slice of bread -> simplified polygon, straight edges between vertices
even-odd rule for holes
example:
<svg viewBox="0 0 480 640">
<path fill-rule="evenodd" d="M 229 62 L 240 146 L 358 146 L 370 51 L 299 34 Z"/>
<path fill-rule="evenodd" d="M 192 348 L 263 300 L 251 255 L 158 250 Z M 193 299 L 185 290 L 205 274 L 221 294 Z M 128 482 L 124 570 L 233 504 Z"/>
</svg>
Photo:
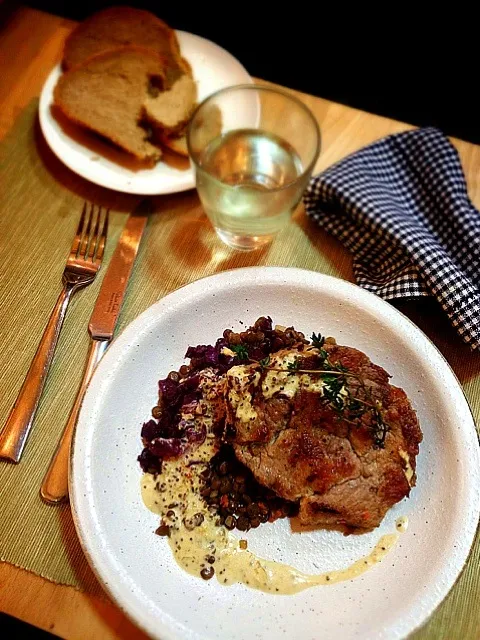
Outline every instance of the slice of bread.
<svg viewBox="0 0 480 640">
<path fill-rule="evenodd" d="M 194 153 L 200 153 L 213 140 L 221 135 L 223 123 L 221 110 L 214 104 L 203 108 L 202 114 L 193 125 L 193 134 L 191 138 L 192 149 Z M 176 135 L 169 135 L 160 129 L 154 129 L 155 138 L 158 139 L 162 147 L 169 149 L 182 156 L 189 157 L 187 141 L 187 123 L 178 131 Z"/>
<path fill-rule="evenodd" d="M 182 75 L 189 72 L 189 65 L 181 57 L 179 44 L 174 31 L 164 22 L 148 11 L 127 7 L 118 6 L 106 9 L 94 14 L 79 25 L 68 37 L 64 47 L 63 68 L 67 70 L 72 69 L 90 58 L 103 52 L 128 45 L 134 45 L 149 49 L 164 57 L 167 62 L 166 72 L 167 86 L 171 86 L 176 79 Z"/>
<path fill-rule="evenodd" d="M 159 138 L 161 145 L 183 157 L 189 158 L 187 143 L 187 139 L 185 134 L 178 137 L 168 136 L 160 133 Z"/>
<path fill-rule="evenodd" d="M 152 81 L 159 87 L 165 82 L 165 59 L 150 50 L 134 46 L 126 46 L 115 50 L 105 52 L 91 58 L 61 76 L 54 90 L 54 103 L 70 120 L 103 136 L 141 160 L 155 161 L 161 157 L 161 150 L 148 140 L 148 132 L 141 126 L 143 114 L 143 104 Z"/>
<path fill-rule="evenodd" d="M 190 76 L 184 75 L 177 80 L 170 89 L 162 92 L 156 91 L 150 93 L 151 95 L 145 100 L 144 107 L 144 111 L 145 119 L 155 128 L 161 129 L 165 135 L 169 136 L 178 134 L 186 125 L 195 107 L 197 95 L 197 91 L 196 84 Z"/>
</svg>

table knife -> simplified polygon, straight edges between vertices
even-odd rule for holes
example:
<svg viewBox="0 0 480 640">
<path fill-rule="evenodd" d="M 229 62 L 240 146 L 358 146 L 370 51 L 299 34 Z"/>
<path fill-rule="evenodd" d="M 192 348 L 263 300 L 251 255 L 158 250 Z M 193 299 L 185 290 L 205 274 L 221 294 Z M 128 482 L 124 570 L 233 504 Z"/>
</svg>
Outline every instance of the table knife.
<svg viewBox="0 0 480 640">
<path fill-rule="evenodd" d="M 68 499 L 68 480 L 70 449 L 71 442 L 81 405 L 88 385 L 96 366 L 112 340 L 124 297 L 142 237 L 151 209 L 148 201 L 143 201 L 128 218 L 106 272 L 89 322 L 88 329 L 91 338 L 89 351 L 82 381 L 66 425 L 40 489 L 41 498 L 50 503 L 58 503 Z"/>
</svg>

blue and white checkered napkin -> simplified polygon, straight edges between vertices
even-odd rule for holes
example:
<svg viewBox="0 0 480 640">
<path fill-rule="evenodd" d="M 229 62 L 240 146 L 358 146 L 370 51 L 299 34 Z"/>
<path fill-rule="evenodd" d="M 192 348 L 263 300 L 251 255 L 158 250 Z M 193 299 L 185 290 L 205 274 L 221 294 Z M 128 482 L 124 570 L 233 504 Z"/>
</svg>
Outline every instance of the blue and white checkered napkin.
<svg viewBox="0 0 480 640">
<path fill-rule="evenodd" d="M 335 236 L 352 252 L 355 277 L 359 285 L 387 300 L 425 296 L 434 296 L 448 315 L 459 335 L 473 350 L 480 346 L 480 215 L 468 198 L 466 183 L 457 152 L 442 132 L 434 128 L 425 128 L 389 136 L 349 156 L 312 179 L 304 197 L 307 215 Z"/>
</svg>

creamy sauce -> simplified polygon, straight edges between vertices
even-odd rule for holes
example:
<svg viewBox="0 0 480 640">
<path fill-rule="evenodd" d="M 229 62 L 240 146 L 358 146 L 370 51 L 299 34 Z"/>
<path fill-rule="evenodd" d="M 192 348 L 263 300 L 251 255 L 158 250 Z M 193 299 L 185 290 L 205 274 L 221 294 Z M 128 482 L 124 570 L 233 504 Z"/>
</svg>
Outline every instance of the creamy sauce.
<svg viewBox="0 0 480 640">
<path fill-rule="evenodd" d="M 303 373 L 297 373 L 288 370 L 288 366 L 294 364 L 297 356 L 294 352 L 271 357 L 268 369 L 280 369 L 284 371 L 267 370 L 263 377 L 261 387 L 263 396 L 268 399 L 279 393 L 287 397 L 291 398 L 303 389 L 323 395 L 324 382 L 322 378 Z M 227 373 L 229 380 L 229 400 L 236 413 L 236 417 L 245 422 L 257 418 L 257 413 L 252 403 L 252 395 L 249 390 L 251 385 L 258 386 L 261 375 L 255 365 L 238 365 L 230 369 Z M 307 349 L 303 352 L 307 354 L 314 349 Z M 347 390 L 343 389 L 345 396 Z"/>
<path fill-rule="evenodd" d="M 162 516 L 163 521 L 171 524 L 168 543 L 179 566 L 190 574 L 199 577 L 202 570 L 214 567 L 217 580 L 224 585 L 230 585 L 238 582 L 263 591 L 283 595 L 294 594 L 314 586 L 334 584 L 352 579 L 362 574 L 383 559 L 399 539 L 397 533 L 382 536 L 371 552 L 346 568 L 313 575 L 306 574 L 288 565 L 258 557 L 254 553 L 241 548 L 239 540 L 224 528 L 215 525 L 215 516 L 209 513 L 197 492 L 198 474 L 186 473 L 183 464 L 176 463 L 164 463 L 164 472 L 156 478 L 146 473 L 142 479 L 142 495 L 147 508 Z M 204 519 L 198 526 L 192 526 L 195 518 L 200 521 L 199 513 Z M 167 516 L 172 511 L 175 515 Z M 213 565 L 208 561 L 214 559 Z"/>
<path fill-rule="evenodd" d="M 267 371 L 262 383 L 262 393 L 266 399 L 273 397 L 277 393 L 281 393 L 291 399 L 298 391 L 302 389 L 323 394 L 324 383 L 321 377 L 315 378 L 308 374 L 295 373 L 288 370 L 288 366 L 295 363 L 297 357 L 295 353 L 282 356 L 272 356 L 269 367 L 277 369 L 283 369 L 286 371 Z"/>
<path fill-rule="evenodd" d="M 215 413 L 215 403 L 221 393 L 220 386 L 204 372 L 203 397 L 193 414 L 189 412 L 188 419 L 203 423 L 207 430 L 207 437 L 201 445 L 183 455 L 181 459 L 163 462 L 161 474 L 145 474 L 141 480 L 143 501 L 150 510 L 161 516 L 162 523 L 169 527 L 168 543 L 175 559 L 181 568 L 197 577 L 215 575 L 222 585 L 241 583 L 262 591 L 281 595 L 294 594 L 314 586 L 333 584 L 355 578 L 382 560 L 395 544 L 398 538 L 396 533 L 382 536 L 370 553 L 345 568 L 314 575 L 304 573 L 288 565 L 258 557 L 246 548 L 246 541 L 240 541 L 224 527 L 216 525 L 217 515 L 210 512 L 200 495 L 202 484 L 201 474 L 217 449 L 216 439 L 212 432 Z M 237 371 L 238 384 L 258 384 L 261 375 L 246 374 Z M 397 520 L 397 532 L 406 530 L 407 518 Z M 249 415 L 248 408 L 239 405 L 235 408 L 243 415 Z M 230 372 L 234 372 L 244 368 L 235 366 Z"/>
<path fill-rule="evenodd" d="M 406 532 L 408 528 L 408 517 L 406 516 L 402 516 L 396 519 L 396 530 L 402 533 Z"/>
<path fill-rule="evenodd" d="M 252 395 L 249 390 L 251 385 L 257 386 L 260 379 L 260 372 L 249 366 L 238 365 L 228 370 L 227 376 L 230 380 L 228 395 L 231 406 L 235 410 L 237 418 L 243 422 L 247 422 L 253 420 L 257 417 L 257 413 L 252 404 Z"/>
<path fill-rule="evenodd" d="M 142 496 L 147 507 L 162 517 L 163 522 L 170 525 L 169 545 L 179 567 L 198 578 L 202 571 L 213 567 L 218 581 L 224 585 L 239 583 L 267 592 L 282 595 L 294 594 L 316 585 L 328 585 L 352 579 L 360 575 L 382 560 L 396 543 L 398 534 L 383 535 L 370 553 L 345 568 L 314 575 L 306 574 L 288 565 L 258 557 L 246 549 L 241 548 L 239 540 L 223 527 L 215 526 L 216 516 L 209 512 L 199 494 L 200 474 L 203 467 L 199 460 L 208 460 L 212 453 L 211 443 L 207 442 L 191 456 L 187 455 L 183 461 L 164 463 L 162 474 L 156 477 L 146 473 L 142 479 Z M 405 529 L 396 525 L 399 532 Z M 194 465 L 186 466 L 193 461 Z"/>
</svg>

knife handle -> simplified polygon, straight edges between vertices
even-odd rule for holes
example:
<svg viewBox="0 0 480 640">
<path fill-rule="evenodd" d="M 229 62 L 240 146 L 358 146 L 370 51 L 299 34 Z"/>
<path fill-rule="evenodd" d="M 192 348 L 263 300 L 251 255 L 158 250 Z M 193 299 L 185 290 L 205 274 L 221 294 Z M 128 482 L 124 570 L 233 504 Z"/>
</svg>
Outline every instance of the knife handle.
<svg viewBox="0 0 480 640">
<path fill-rule="evenodd" d="M 68 500 L 68 483 L 70 448 L 78 416 L 84 397 L 87 388 L 96 366 L 103 355 L 109 344 L 109 340 L 100 340 L 91 339 L 89 351 L 83 377 L 74 403 L 62 435 L 41 486 L 40 493 L 42 498 L 47 502 L 56 504 Z"/>
</svg>

